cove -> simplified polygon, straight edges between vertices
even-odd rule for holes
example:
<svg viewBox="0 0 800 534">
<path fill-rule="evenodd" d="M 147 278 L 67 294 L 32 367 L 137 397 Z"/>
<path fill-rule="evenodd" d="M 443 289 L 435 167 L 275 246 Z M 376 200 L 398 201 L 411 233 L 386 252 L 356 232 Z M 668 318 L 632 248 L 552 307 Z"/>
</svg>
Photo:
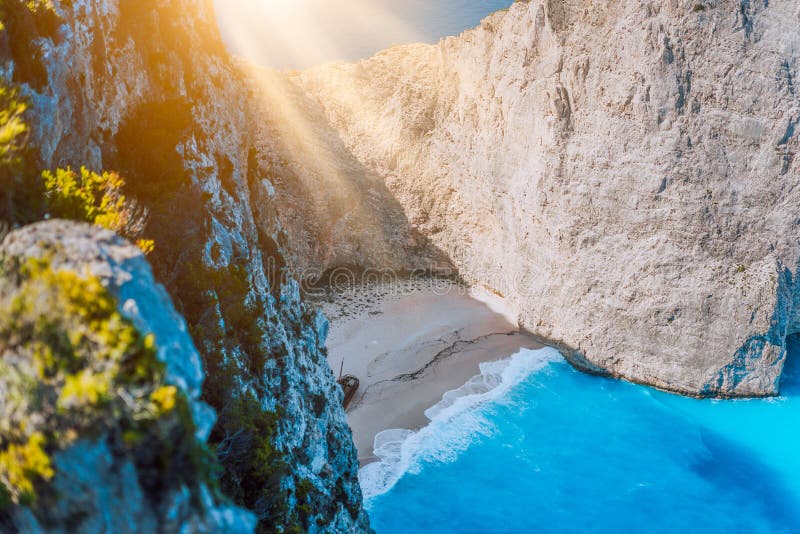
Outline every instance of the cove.
<svg viewBox="0 0 800 534">
<path fill-rule="evenodd" d="M 373 527 L 381 534 L 420 532 L 455 533 L 506 532 L 720 532 L 787 533 L 800 531 L 800 463 L 795 453 L 800 445 L 800 379 L 797 341 L 792 339 L 782 398 L 727 401 L 690 399 L 619 381 L 580 373 L 558 358 L 531 372 L 500 398 L 489 399 L 438 423 L 448 430 L 433 432 L 418 442 L 402 477 L 386 493 L 367 496 Z"/>
</svg>

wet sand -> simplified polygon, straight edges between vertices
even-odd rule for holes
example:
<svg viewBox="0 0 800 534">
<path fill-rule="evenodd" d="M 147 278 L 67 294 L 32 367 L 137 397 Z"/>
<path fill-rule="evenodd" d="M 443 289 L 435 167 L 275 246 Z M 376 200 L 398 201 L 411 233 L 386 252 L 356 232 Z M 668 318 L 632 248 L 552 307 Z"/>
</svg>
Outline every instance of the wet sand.
<svg viewBox="0 0 800 534">
<path fill-rule="evenodd" d="M 376 433 L 391 428 L 417 430 L 429 422 L 423 412 L 441 400 L 443 394 L 461 386 L 480 372 L 479 363 L 510 357 L 521 349 L 543 347 L 532 336 L 519 331 L 515 317 L 503 299 L 486 291 L 466 288 L 453 282 L 438 280 L 435 288 L 427 281 L 408 281 L 395 284 L 390 288 L 362 287 L 331 296 L 321 306 L 331 320 L 331 331 L 328 339 L 329 361 L 334 372 L 355 375 L 360 381 L 360 389 L 349 408 L 347 414 L 362 465 L 374 460 L 373 446 Z"/>
</svg>

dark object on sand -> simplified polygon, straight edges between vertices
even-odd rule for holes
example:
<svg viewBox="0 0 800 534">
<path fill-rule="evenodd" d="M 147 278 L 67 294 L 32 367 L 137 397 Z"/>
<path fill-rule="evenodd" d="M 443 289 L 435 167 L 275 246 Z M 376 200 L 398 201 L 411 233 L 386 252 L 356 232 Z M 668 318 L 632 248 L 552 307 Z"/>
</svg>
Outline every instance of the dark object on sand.
<svg viewBox="0 0 800 534">
<path fill-rule="evenodd" d="M 360 383 L 359 379 L 351 375 L 346 375 L 341 377 L 337 381 L 344 393 L 344 398 L 343 405 L 345 410 L 348 408 L 359 388 Z"/>
</svg>

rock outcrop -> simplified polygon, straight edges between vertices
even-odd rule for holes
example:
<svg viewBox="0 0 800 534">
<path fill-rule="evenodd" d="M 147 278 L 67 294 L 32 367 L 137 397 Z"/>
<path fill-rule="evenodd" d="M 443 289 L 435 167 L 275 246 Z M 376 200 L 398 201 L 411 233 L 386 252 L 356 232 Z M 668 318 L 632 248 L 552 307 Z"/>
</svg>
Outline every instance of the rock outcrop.
<svg viewBox="0 0 800 534">
<path fill-rule="evenodd" d="M 403 207 L 412 226 L 448 255 L 464 278 L 501 292 L 515 303 L 523 326 L 560 345 L 579 366 L 687 394 L 715 396 L 756 396 L 777 394 L 785 356 L 785 337 L 799 329 L 796 280 L 800 251 L 800 178 L 799 139 L 800 11 L 795 1 L 676 0 L 671 2 L 532 0 L 486 18 L 479 28 L 436 44 L 397 47 L 360 63 L 323 66 L 298 75 L 295 80 L 315 98 L 362 166 L 381 177 Z"/>
<path fill-rule="evenodd" d="M 38 532 L 65 532 L 67 525 L 76 532 L 142 532 L 147 531 L 252 532 L 257 520 L 252 514 L 217 500 L 202 473 L 204 466 L 193 462 L 192 455 L 200 454 L 214 422 L 214 412 L 199 399 L 204 375 L 200 358 L 184 323 L 162 286 L 155 282 L 148 262 L 137 248 L 111 232 L 84 224 L 54 221 L 29 226 L 8 235 L 0 248 L 3 275 L 0 279 L 1 350 L 0 403 L 3 452 L 27 433 L 42 443 L 35 448 L 53 457 L 40 464 L 39 471 L 48 474 L 31 480 L 37 496 L 16 496 L 23 506 L 0 510 L 0 526 L 5 531 Z M 164 365 L 163 386 L 158 372 L 149 377 L 126 377 L 126 368 L 134 364 L 138 372 L 152 364 L 146 361 L 147 351 L 128 350 L 119 366 L 106 371 L 104 363 L 118 356 L 99 350 L 94 339 L 122 338 L 117 312 L 142 335 L 154 336 L 156 360 Z M 35 349 L 36 343 L 53 339 L 61 328 L 68 328 L 69 349 L 60 350 L 53 342 L 48 347 L 58 361 L 46 362 Z M 24 482 L 10 465 L 2 465 L 3 483 L 24 488 Z M 13 458 L 14 466 L 34 474 L 23 447 Z M 169 393 L 171 405 L 152 411 L 156 392 Z M 48 266 L 42 271 L 27 272 L 31 260 L 43 260 Z M 105 291 L 118 309 L 102 309 Z M 107 378 L 114 384 L 111 388 L 92 387 Z M 79 361 L 68 363 L 71 351 L 78 351 Z M 181 414 L 181 399 L 188 401 L 187 414 Z M 36 387 L 22 385 L 23 380 L 37 380 Z M 52 395 L 58 396 L 58 409 L 53 405 Z M 74 401 L 66 403 L 69 387 Z M 48 275 L 58 276 L 51 285 Z"/>
</svg>

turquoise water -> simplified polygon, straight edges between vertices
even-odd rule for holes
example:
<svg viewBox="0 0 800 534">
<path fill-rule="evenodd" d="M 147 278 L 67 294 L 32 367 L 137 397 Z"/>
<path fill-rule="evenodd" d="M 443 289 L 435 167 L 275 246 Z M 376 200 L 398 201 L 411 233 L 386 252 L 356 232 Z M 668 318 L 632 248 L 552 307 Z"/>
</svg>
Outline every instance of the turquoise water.
<svg viewBox="0 0 800 534">
<path fill-rule="evenodd" d="M 500 390 L 456 399 L 455 404 L 433 414 L 432 427 L 385 447 L 389 461 L 361 470 L 374 529 L 379 533 L 616 532 L 800 533 L 800 376 L 796 346 L 792 346 L 783 397 L 771 400 L 703 401 L 679 397 L 628 383 L 585 375 L 574 370 L 554 352 L 521 352 L 502 376 L 489 370 Z"/>
</svg>

